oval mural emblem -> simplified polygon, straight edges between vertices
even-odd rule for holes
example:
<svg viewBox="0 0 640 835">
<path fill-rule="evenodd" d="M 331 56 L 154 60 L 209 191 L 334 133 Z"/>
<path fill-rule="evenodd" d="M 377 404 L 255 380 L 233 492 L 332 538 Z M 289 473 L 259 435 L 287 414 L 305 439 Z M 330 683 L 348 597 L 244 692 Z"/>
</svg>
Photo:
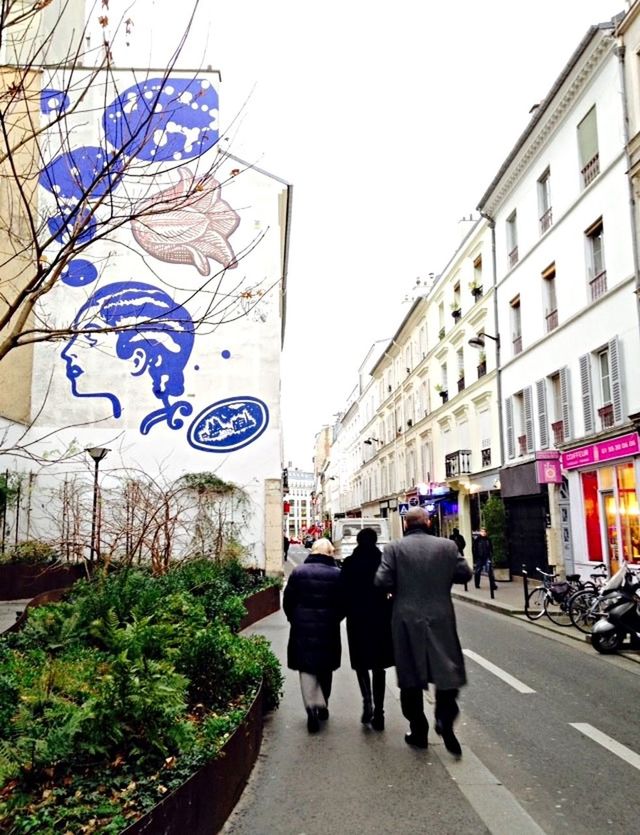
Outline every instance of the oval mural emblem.
<svg viewBox="0 0 640 835">
<path fill-rule="evenodd" d="M 208 452 L 225 453 L 237 450 L 256 440 L 266 430 L 269 420 L 269 413 L 266 404 L 257 398 L 246 396 L 239 396 L 218 401 L 205 408 L 192 422 L 188 432 L 188 441 L 194 448 Z"/>
</svg>

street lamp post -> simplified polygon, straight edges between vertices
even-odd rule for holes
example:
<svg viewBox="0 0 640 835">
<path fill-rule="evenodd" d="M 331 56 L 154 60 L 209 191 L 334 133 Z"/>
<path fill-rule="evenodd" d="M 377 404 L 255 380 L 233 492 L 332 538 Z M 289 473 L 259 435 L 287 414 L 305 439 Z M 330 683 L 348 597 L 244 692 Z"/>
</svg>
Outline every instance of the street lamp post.
<svg viewBox="0 0 640 835">
<path fill-rule="evenodd" d="M 84 449 L 95 462 L 92 516 L 91 537 L 91 562 L 97 562 L 99 555 L 96 534 L 97 529 L 98 507 L 98 495 L 99 487 L 98 483 L 99 467 L 100 462 L 104 459 L 110 450 L 108 448 L 93 447 Z"/>
<path fill-rule="evenodd" d="M 477 349 L 484 350 L 486 337 L 492 340 L 496 343 L 496 379 L 499 433 L 500 461 L 500 466 L 504 467 L 505 462 L 504 457 L 503 423 L 502 406 L 501 356 L 500 355 L 500 339 L 499 335 L 493 336 L 482 331 L 475 336 L 469 339 L 468 344 L 469 346 Z"/>
</svg>

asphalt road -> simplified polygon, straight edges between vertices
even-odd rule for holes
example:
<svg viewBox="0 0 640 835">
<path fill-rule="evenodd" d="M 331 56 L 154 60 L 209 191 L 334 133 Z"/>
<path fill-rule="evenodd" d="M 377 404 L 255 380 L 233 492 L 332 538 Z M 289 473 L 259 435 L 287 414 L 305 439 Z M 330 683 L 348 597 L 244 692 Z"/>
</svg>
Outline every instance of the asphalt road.
<svg viewBox="0 0 640 835">
<path fill-rule="evenodd" d="M 640 689 L 640 665 L 624 659 L 599 657 L 589 646 L 539 630 L 531 624 L 465 603 L 456 603 L 461 643 L 467 655 L 468 686 L 461 693 L 462 714 L 456 728 L 464 750 L 462 762 L 455 762 L 432 733 L 428 751 L 414 751 L 402 741 L 407 725 L 400 712 L 394 672 L 389 670 L 386 702 L 387 728 L 381 735 L 359 725 L 360 698 L 344 642 L 343 665 L 335 676 L 330 720 L 318 735 L 307 734 L 296 673 L 287 671 L 282 707 L 267 719 L 262 750 L 247 789 L 223 831 L 229 835 L 373 835 L 425 833 L 467 835 L 487 833 L 506 835 L 629 833 L 640 832 L 636 804 L 640 791 L 640 716 L 636 702 Z M 288 627 L 281 612 L 262 621 L 257 630 L 271 639 L 276 653 L 284 662 Z M 293 547 L 288 566 L 305 558 L 307 551 Z"/>
</svg>

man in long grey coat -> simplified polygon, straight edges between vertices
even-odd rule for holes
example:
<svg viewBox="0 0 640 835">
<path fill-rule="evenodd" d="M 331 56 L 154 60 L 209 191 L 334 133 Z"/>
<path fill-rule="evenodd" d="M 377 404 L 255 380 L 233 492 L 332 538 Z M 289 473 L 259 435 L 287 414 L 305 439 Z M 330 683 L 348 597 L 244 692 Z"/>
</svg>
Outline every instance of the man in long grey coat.
<svg viewBox="0 0 640 835">
<path fill-rule="evenodd" d="M 423 707 L 423 691 L 432 682 L 436 687 L 435 732 L 442 736 L 446 748 L 456 757 L 462 756 L 460 745 L 453 731 L 453 723 L 458 714 L 457 697 L 459 688 L 466 683 L 464 660 L 457 632 L 455 617 L 450 591 L 453 583 L 465 583 L 471 579 L 473 573 L 453 541 L 430 535 L 427 516 L 423 508 L 411 508 L 405 518 L 405 536 L 386 545 L 374 583 L 393 593 L 392 636 L 402 711 L 410 726 L 410 732 L 404 737 L 408 744 L 422 748 L 428 747 L 428 724 Z"/>
</svg>

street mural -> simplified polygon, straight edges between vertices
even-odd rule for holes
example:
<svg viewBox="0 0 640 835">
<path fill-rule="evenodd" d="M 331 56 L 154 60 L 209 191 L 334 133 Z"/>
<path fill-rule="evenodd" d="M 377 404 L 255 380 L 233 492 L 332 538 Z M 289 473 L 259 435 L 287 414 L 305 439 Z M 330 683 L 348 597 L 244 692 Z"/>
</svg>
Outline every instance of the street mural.
<svg viewBox="0 0 640 835">
<path fill-rule="evenodd" d="M 264 401 L 251 397 L 236 397 L 222 400 L 206 408 L 193 421 L 188 432 L 188 441 L 194 448 L 210 452 L 224 453 L 239 449 L 256 440 L 267 428 L 269 417 L 268 409 Z"/>
<path fill-rule="evenodd" d="M 159 423 L 179 431 L 194 408 L 184 398 L 186 373 L 200 369 L 188 364 L 198 338 L 188 306 L 198 285 L 185 288 L 186 300 L 181 304 L 174 276 L 164 278 L 157 268 L 151 269 L 152 282 L 133 280 L 112 281 L 101 286 L 99 263 L 91 254 L 99 232 L 101 212 L 105 203 L 110 211 L 132 198 L 130 229 L 139 251 L 161 263 L 192 267 L 202 276 L 211 276 L 214 262 L 224 270 L 238 266 L 230 238 L 240 225 L 240 215 L 222 196 L 222 185 L 211 176 L 198 175 L 197 163 L 218 141 L 218 93 L 208 79 L 173 77 L 167 79 L 155 78 L 129 86 L 105 108 L 100 119 L 103 135 L 92 145 L 59 149 L 40 171 L 39 183 L 50 197 L 46 222 L 53 246 L 66 246 L 71 238 L 86 247 L 67 264 L 60 277 L 73 308 L 72 294 L 90 286 L 91 295 L 78 297 L 72 335 L 60 354 L 73 398 L 94 398 L 108 403 L 113 419 L 135 420 L 143 436 Z M 265 403 L 250 394 L 219 399 L 202 409 L 185 433 L 189 445 L 202 452 L 234 452 L 253 442 L 268 428 L 269 411 Z M 70 107 L 69 95 L 53 86 L 42 91 L 41 108 L 44 118 L 58 116 Z M 246 314 L 261 299 L 253 289 L 239 303 Z M 116 239 L 114 244 L 124 256 L 132 247 Z M 142 164 L 131 165 L 132 160 L 155 164 L 149 174 Z M 156 179 L 163 174 L 170 184 L 159 186 Z M 229 349 L 223 350 L 223 360 L 232 357 Z M 131 269 L 131 260 L 120 261 Z M 116 247 L 108 257 L 120 254 Z"/>
<path fill-rule="evenodd" d="M 194 327 L 189 313 L 163 290 L 142 282 L 126 282 L 106 285 L 97 291 L 80 309 L 73 322 L 73 328 L 79 330 L 61 352 L 73 395 L 80 398 L 104 398 L 111 403 L 114 417 L 119 418 L 122 413 L 121 395 L 117 392 L 101 390 L 101 380 L 121 378 L 126 385 L 127 374 L 139 379 L 141 387 L 151 385 L 152 394 L 163 405 L 141 418 L 140 431 L 145 435 L 156 423 L 165 422 L 172 429 L 180 429 L 184 423 L 177 415 L 189 415 L 193 407 L 186 401 L 170 402 L 184 393 L 184 370 L 192 350 L 194 339 Z M 124 372 L 106 375 L 107 365 L 115 358 L 124 364 Z M 107 333 L 101 332 L 105 327 L 115 329 Z"/>
<path fill-rule="evenodd" d="M 208 276 L 211 270 L 209 262 L 210 258 L 227 268 L 236 267 L 235 255 L 228 239 L 240 224 L 240 217 L 221 197 L 221 185 L 213 178 L 194 183 L 194 176 L 188 168 L 182 167 L 178 172 L 180 178 L 178 183 L 158 192 L 148 199 L 139 203 L 135 209 L 137 217 L 131 223 L 133 235 L 143 249 L 156 258 L 165 262 L 193 265 L 201 275 Z M 167 206 L 159 211 L 158 207 Z"/>
</svg>

